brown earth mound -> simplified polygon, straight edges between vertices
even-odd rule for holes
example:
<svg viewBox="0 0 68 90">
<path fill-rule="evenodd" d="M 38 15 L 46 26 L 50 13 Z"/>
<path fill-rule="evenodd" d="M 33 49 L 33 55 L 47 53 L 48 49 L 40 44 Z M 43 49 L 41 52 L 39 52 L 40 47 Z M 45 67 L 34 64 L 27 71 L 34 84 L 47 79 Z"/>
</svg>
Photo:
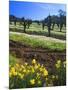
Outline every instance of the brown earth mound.
<svg viewBox="0 0 68 90">
<path fill-rule="evenodd" d="M 43 64 L 48 68 L 53 68 L 54 64 L 55 64 L 56 60 L 63 60 L 61 61 L 66 60 L 66 52 L 65 51 L 61 52 L 60 51 L 58 52 L 54 51 L 53 53 L 53 51 L 49 51 L 48 49 L 48 51 L 44 49 L 38 48 L 32 48 L 28 46 L 18 42 L 10 40 L 9 45 L 10 47 L 9 51 L 10 49 L 10 53 L 12 53 L 16 55 L 16 57 L 22 60 L 26 61 L 30 63 L 33 58 L 34 58 L 39 62 L 41 63 L 39 64 Z"/>
</svg>

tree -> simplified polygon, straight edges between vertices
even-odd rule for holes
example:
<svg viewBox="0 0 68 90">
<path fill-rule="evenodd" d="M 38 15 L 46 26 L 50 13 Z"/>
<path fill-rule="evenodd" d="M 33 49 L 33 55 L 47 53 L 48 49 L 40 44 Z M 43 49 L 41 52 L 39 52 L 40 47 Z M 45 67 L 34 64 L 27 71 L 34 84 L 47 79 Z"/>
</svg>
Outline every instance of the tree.
<svg viewBox="0 0 68 90">
<path fill-rule="evenodd" d="M 60 22 L 60 33 L 64 24 L 66 28 L 66 12 L 60 9 L 58 12 L 59 12 Z"/>
<path fill-rule="evenodd" d="M 44 19 L 42 22 L 42 28 L 44 31 L 45 24 Z"/>
<path fill-rule="evenodd" d="M 51 25 L 51 16 L 50 15 L 46 18 L 48 18 L 47 24 L 48 30 L 49 37 L 50 37 Z"/>
<path fill-rule="evenodd" d="M 24 28 L 24 32 L 26 32 L 26 21 L 24 17 L 22 17 L 21 20 L 23 23 Z"/>
<path fill-rule="evenodd" d="M 10 15 L 9 18 L 10 22 L 14 22 L 14 25 L 16 25 L 17 18 L 13 15 Z"/>
<path fill-rule="evenodd" d="M 60 9 L 58 12 L 59 12 L 59 16 L 62 16 L 60 15 L 65 16 L 66 16 L 66 12 Z"/>
<path fill-rule="evenodd" d="M 52 17 L 51 15 L 51 20 L 52 26 L 52 30 L 54 30 L 54 27 L 56 23 L 59 28 L 59 17 L 57 15 L 53 15 Z"/>
<path fill-rule="evenodd" d="M 32 24 L 32 20 L 31 19 L 27 19 L 27 25 L 29 30 L 30 25 Z"/>
<path fill-rule="evenodd" d="M 16 26 L 17 18 L 15 18 L 14 23 L 15 27 Z"/>
</svg>

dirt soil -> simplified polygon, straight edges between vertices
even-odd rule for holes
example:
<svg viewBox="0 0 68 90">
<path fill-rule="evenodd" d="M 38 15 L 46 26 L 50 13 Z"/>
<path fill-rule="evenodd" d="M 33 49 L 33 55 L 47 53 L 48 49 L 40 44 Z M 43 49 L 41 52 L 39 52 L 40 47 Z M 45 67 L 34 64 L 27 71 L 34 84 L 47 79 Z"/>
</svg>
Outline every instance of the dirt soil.
<svg viewBox="0 0 68 90">
<path fill-rule="evenodd" d="M 35 58 L 40 64 L 44 64 L 47 68 L 47 69 L 49 68 L 53 69 L 52 68 L 54 69 L 54 65 L 57 59 L 58 60 L 62 60 L 62 61 L 66 60 L 66 52 L 65 51 L 61 52 L 60 51 L 56 52 L 57 51 L 51 51 L 39 48 L 32 48 L 28 46 L 18 42 L 10 40 L 9 44 L 10 48 L 9 47 L 10 53 L 15 54 L 18 59 L 19 57 L 19 60 L 23 61 L 21 62 L 25 61 L 29 63 L 30 63 L 33 58 Z"/>
</svg>

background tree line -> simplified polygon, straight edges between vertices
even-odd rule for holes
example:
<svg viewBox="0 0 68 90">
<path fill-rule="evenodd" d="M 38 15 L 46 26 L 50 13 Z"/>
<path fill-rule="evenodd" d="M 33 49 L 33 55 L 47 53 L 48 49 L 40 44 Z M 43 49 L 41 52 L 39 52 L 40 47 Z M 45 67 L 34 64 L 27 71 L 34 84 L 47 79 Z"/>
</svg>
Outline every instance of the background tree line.
<svg viewBox="0 0 68 90">
<path fill-rule="evenodd" d="M 23 18 L 25 17 L 19 18 L 13 15 L 11 15 L 10 14 L 9 19 L 11 25 L 13 21 L 15 26 L 16 26 L 16 24 L 18 21 L 20 25 L 23 25 L 24 29 L 23 27 L 24 32 L 26 32 L 26 28 L 28 28 L 28 30 L 30 26 L 33 22 L 38 24 L 39 25 L 43 24 L 42 25 L 42 29 L 43 31 L 46 25 L 48 29 L 48 33 L 50 37 L 51 30 L 54 30 L 55 23 L 58 27 L 59 29 L 60 27 L 60 32 L 61 32 L 64 25 L 66 28 L 66 12 L 62 10 L 59 10 L 58 13 L 60 15 L 50 15 L 50 14 L 45 18 L 42 20 L 37 20 L 27 19 Z"/>
</svg>

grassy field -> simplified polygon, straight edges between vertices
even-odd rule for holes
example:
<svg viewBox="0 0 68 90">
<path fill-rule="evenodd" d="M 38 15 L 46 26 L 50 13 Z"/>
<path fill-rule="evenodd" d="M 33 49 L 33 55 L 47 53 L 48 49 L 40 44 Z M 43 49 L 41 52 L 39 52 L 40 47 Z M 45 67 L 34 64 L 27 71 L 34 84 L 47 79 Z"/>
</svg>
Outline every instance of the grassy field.
<svg viewBox="0 0 68 90">
<path fill-rule="evenodd" d="M 42 25 L 39 25 L 35 23 L 32 23 L 29 29 L 26 29 L 26 33 L 29 34 L 41 35 L 48 36 L 48 32 L 47 27 L 46 25 L 44 30 L 42 30 Z M 65 27 L 62 28 L 62 32 L 61 33 L 59 29 L 55 24 L 55 26 L 54 30 L 51 30 L 51 37 L 52 37 L 64 40 L 66 39 L 66 32 Z M 10 31 L 21 32 L 23 32 L 23 25 L 21 25 L 17 24 L 16 26 L 12 25 L 8 26 L 10 27 Z"/>
<path fill-rule="evenodd" d="M 11 34 L 10 32 L 10 38 L 9 36 L 10 40 L 12 40 L 17 41 L 23 43 L 28 46 L 32 47 L 33 48 L 41 48 L 55 51 L 61 51 L 65 50 L 66 46 L 65 42 L 61 42 L 56 40 L 48 39 L 50 38 L 44 38 L 46 39 L 39 37 L 32 37 L 32 35 L 24 34 L 26 33 L 20 34 Z"/>
</svg>

